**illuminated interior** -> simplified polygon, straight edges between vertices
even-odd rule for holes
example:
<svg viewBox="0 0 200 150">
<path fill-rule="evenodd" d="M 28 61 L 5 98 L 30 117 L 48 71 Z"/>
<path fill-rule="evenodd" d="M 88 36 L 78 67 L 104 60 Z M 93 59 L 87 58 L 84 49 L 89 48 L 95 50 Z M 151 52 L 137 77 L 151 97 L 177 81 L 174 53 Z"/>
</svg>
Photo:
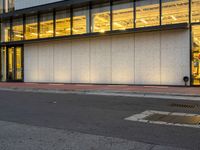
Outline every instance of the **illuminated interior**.
<svg viewBox="0 0 200 150">
<path fill-rule="evenodd" d="M 6 22 L 2 24 L 2 29 L 1 36 L 1 40 L 4 42 L 9 42 L 10 40 L 10 31 L 11 33 L 10 26 L 10 22 Z"/>
<path fill-rule="evenodd" d="M 2 76 L 1 81 L 6 81 L 6 47 L 2 47 L 1 50 L 1 72 Z"/>
<path fill-rule="evenodd" d="M 14 70 L 14 61 L 13 63 L 14 55 L 14 47 L 10 47 L 9 49 L 8 47 L 8 79 L 12 80 L 13 78 L 14 80 L 14 72 L 13 74 Z"/>
<path fill-rule="evenodd" d="M 113 11 L 112 18 L 113 19 L 112 26 L 113 30 L 124 30 L 128 29 L 133 28 L 134 24 L 133 26 L 133 3 L 131 2 L 125 2 L 127 1 L 121 3 L 117 3 L 115 4 L 114 2 L 113 9 L 112 13 Z"/>
<path fill-rule="evenodd" d="M 192 5 L 191 10 L 192 16 L 191 14 L 192 18 L 192 22 L 200 22 L 200 0 L 192 0 Z"/>
<path fill-rule="evenodd" d="M 73 27 L 72 31 L 74 35 L 77 34 L 84 34 L 88 32 L 89 32 L 89 26 L 88 28 L 89 20 L 89 12 L 86 8 L 84 9 L 75 9 L 73 12 Z"/>
<path fill-rule="evenodd" d="M 156 26 L 160 24 L 160 19 L 159 2 L 158 0 L 150 0 L 148 1 L 145 0 L 141 1 L 136 1 L 136 28 L 143 27 L 152 26 Z"/>
<path fill-rule="evenodd" d="M 71 33 L 70 18 L 70 14 L 65 10 L 66 11 L 62 11 L 56 12 L 56 36 L 61 36 L 70 35 Z"/>
<path fill-rule="evenodd" d="M 193 45 L 192 50 L 192 70 L 193 84 L 196 85 L 200 85 L 200 25 L 196 25 L 198 26 L 193 26 L 192 29 L 192 44 L 193 42 L 192 47 Z"/>
<path fill-rule="evenodd" d="M 163 0 L 162 5 L 162 24 L 171 24 L 180 23 L 189 22 L 189 1 L 187 0 Z"/>
<path fill-rule="evenodd" d="M 16 71 L 15 69 L 16 75 L 16 80 L 22 80 L 22 56 L 21 58 L 22 54 L 22 50 L 21 47 L 16 47 L 16 60 L 15 58 L 16 64 Z"/>
<path fill-rule="evenodd" d="M 42 14 L 40 17 L 40 38 L 44 38 L 53 37 L 53 13 L 49 13 L 47 14 Z"/>
<path fill-rule="evenodd" d="M 38 27 L 37 20 L 37 16 L 33 16 L 29 17 L 26 17 L 26 27 L 24 28 L 26 28 L 25 32 L 26 30 L 25 35 L 25 39 L 28 40 L 33 39 L 37 39 L 38 37 Z"/>
<path fill-rule="evenodd" d="M 92 23 L 91 28 L 92 32 L 101 32 L 103 33 L 110 30 L 110 7 L 108 6 L 102 6 L 100 7 L 94 7 L 92 10 Z"/>
<path fill-rule="evenodd" d="M 23 21 L 20 17 L 20 19 L 16 19 L 13 21 L 12 32 L 12 36 L 13 36 L 12 40 L 15 41 L 23 40 L 23 34 L 24 36 L 23 31 Z"/>
</svg>

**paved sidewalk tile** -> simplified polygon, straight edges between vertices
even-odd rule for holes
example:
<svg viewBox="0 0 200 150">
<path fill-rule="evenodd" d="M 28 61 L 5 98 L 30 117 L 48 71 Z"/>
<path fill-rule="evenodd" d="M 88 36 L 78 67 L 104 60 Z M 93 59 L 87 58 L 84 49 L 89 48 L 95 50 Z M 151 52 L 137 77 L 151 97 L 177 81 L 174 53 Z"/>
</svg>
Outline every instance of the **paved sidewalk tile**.
<svg viewBox="0 0 200 150">
<path fill-rule="evenodd" d="M 103 85 L 83 84 L 58 84 L 38 83 L 15 83 L 1 82 L 0 84 L 0 88 L 5 88 L 20 89 L 24 89 L 43 90 L 47 90 L 66 91 L 84 91 L 88 92 L 97 91 L 109 92 L 134 93 L 144 93 L 163 94 L 180 95 L 199 96 L 200 96 L 200 87 L 179 87 L 159 86 L 143 86 L 123 85 Z"/>
</svg>

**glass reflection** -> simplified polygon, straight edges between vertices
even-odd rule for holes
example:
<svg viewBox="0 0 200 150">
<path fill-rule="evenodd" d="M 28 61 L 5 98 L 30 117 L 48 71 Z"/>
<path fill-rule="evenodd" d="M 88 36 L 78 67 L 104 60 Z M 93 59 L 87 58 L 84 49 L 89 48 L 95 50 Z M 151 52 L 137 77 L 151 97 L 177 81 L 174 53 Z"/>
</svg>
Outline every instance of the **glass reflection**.
<svg viewBox="0 0 200 150">
<path fill-rule="evenodd" d="M 129 0 L 124 1 L 124 0 L 122 1 L 117 1 L 113 3 L 113 9 L 112 13 L 113 12 L 112 16 L 113 20 L 112 25 L 113 30 L 124 30 L 128 29 L 133 28 L 133 2 Z"/>
<path fill-rule="evenodd" d="M 60 11 L 56 12 L 56 34 L 54 35 L 58 36 L 62 36 L 69 35 L 71 34 L 70 17 L 70 13 L 65 10 L 64 11 Z"/>
<path fill-rule="evenodd" d="M 26 24 L 25 29 L 26 27 L 25 39 L 29 40 L 32 39 L 37 39 L 38 37 L 38 25 L 37 20 L 38 22 L 37 15 L 34 16 L 26 17 Z"/>
<path fill-rule="evenodd" d="M 40 35 L 39 33 L 40 38 L 44 38 L 53 37 L 53 13 L 48 13 L 46 14 L 41 14 L 40 17 Z"/>
<path fill-rule="evenodd" d="M 191 14 L 192 18 L 192 22 L 200 22 L 200 0 L 192 0 L 192 2 L 191 7 L 192 5 L 191 10 L 192 16 Z"/>
<path fill-rule="evenodd" d="M 180 23 L 189 22 L 189 4 L 188 0 L 163 0 L 162 3 L 162 24 L 171 24 Z"/>
<path fill-rule="evenodd" d="M 99 5 L 93 6 L 91 13 L 92 11 L 92 23 L 91 28 L 92 32 L 102 32 L 102 33 L 106 31 L 109 31 L 110 29 L 110 8 L 109 4 L 105 4 L 103 5 Z"/>
<path fill-rule="evenodd" d="M 158 26 L 160 23 L 160 19 L 159 19 L 160 17 L 159 0 L 142 0 L 140 1 L 136 1 L 136 28 L 143 27 L 154 26 Z"/>
<path fill-rule="evenodd" d="M 72 31 L 74 35 L 77 34 L 82 34 L 89 33 L 89 12 L 88 8 L 85 7 L 81 9 L 74 9 L 73 12 L 73 27 Z"/>
<path fill-rule="evenodd" d="M 193 84 L 196 85 L 200 85 L 200 25 L 196 26 L 193 26 L 192 29 L 192 72 Z"/>
</svg>

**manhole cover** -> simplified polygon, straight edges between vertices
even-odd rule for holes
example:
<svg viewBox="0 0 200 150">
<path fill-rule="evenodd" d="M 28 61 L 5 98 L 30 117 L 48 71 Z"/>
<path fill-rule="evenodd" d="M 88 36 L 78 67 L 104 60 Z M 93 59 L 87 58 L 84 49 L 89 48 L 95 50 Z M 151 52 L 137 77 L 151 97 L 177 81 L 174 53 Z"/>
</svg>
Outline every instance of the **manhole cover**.
<svg viewBox="0 0 200 150">
<path fill-rule="evenodd" d="M 148 111 L 143 112 L 139 114 L 134 115 L 124 119 L 126 120 L 133 121 L 137 121 L 149 123 L 160 124 L 172 125 L 181 126 L 193 127 L 200 128 L 200 115 L 196 114 L 177 113 L 175 113 L 159 111 L 148 110 Z"/>
</svg>

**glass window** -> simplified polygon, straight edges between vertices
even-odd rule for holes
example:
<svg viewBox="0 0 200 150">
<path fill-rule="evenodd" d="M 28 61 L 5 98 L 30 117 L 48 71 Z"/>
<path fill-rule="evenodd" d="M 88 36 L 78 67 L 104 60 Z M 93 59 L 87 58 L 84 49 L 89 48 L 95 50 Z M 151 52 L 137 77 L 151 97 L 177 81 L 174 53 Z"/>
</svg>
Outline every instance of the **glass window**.
<svg viewBox="0 0 200 150">
<path fill-rule="evenodd" d="M 131 0 L 124 0 L 122 1 L 117 1 L 113 3 L 113 11 L 112 16 L 113 20 L 112 25 L 113 30 L 124 30 L 128 29 L 133 28 L 134 24 L 133 26 L 133 1 Z"/>
<path fill-rule="evenodd" d="M 192 0 L 192 7 L 191 11 L 192 15 L 192 22 L 200 22 L 200 0 Z"/>
<path fill-rule="evenodd" d="M 0 0 L 0 14 L 4 13 L 3 12 L 4 6 L 3 5 L 4 1 L 3 3 L 4 0 Z"/>
<path fill-rule="evenodd" d="M 84 7 L 85 8 L 78 9 L 74 9 L 73 12 L 73 31 L 72 29 L 73 34 L 80 34 L 89 33 L 89 12 L 88 8 Z"/>
<path fill-rule="evenodd" d="M 189 20 L 189 9 L 188 11 L 189 4 L 188 0 L 162 0 L 162 24 L 172 24 L 188 22 Z"/>
<path fill-rule="evenodd" d="M 40 35 L 39 33 L 40 38 L 44 38 L 53 37 L 53 13 L 48 13 L 46 14 L 41 14 L 40 17 Z"/>
<path fill-rule="evenodd" d="M 38 25 L 37 21 L 38 23 L 37 15 L 33 16 L 26 17 L 26 22 L 25 31 L 26 31 L 25 35 L 25 39 L 28 40 L 33 39 L 37 39 L 38 37 Z"/>
<path fill-rule="evenodd" d="M 153 26 L 157 26 L 160 25 L 160 9 L 159 0 L 143 0 L 139 1 L 140 0 L 136 1 L 136 28 L 143 27 Z"/>
<path fill-rule="evenodd" d="M 193 26 L 192 29 L 192 77 L 193 85 L 200 85 L 200 25 L 196 26 Z"/>
<path fill-rule="evenodd" d="M 6 0 L 4 1 L 5 5 L 4 3 L 5 8 L 5 12 L 9 12 L 14 11 L 15 4 L 15 0 Z"/>
<path fill-rule="evenodd" d="M 22 80 L 22 48 L 20 47 L 16 47 L 15 50 L 16 50 L 15 54 L 16 52 L 15 61 L 15 68 L 16 66 L 15 71 L 15 79 L 18 80 Z"/>
<path fill-rule="evenodd" d="M 60 11 L 56 12 L 56 36 L 61 36 L 70 35 L 71 33 L 70 18 L 70 13 L 65 10 L 64 11 Z"/>
<path fill-rule="evenodd" d="M 2 47 L 1 50 L 1 81 L 6 81 L 6 47 Z"/>
<path fill-rule="evenodd" d="M 10 40 L 10 31 L 11 33 L 10 26 L 10 21 L 6 21 L 1 24 L 2 25 L 1 30 L 1 41 L 4 42 L 9 42 Z"/>
<path fill-rule="evenodd" d="M 105 4 L 103 5 L 99 5 L 93 6 L 92 11 L 92 21 L 91 21 L 92 23 L 91 28 L 92 32 L 101 32 L 110 31 L 110 6 L 109 4 Z"/>
<path fill-rule="evenodd" d="M 14 19 L 12 25 L 12 40 L 15 41 L 23 40 L 23 18 L 18 18 L 20 19 Z"/>
</svg>

